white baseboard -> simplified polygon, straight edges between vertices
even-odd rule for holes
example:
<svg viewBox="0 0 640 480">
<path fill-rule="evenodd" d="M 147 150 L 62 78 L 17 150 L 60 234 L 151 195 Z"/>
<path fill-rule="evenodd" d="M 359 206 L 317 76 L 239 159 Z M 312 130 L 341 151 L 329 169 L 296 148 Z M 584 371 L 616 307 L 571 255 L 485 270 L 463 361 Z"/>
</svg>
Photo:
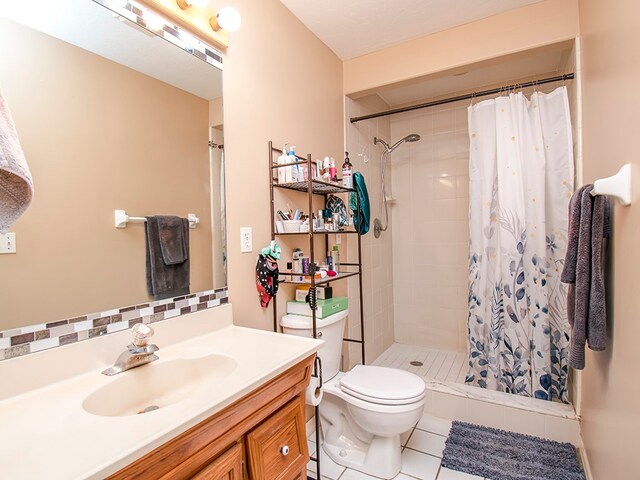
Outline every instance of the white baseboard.
<svg viewBox="0 0 640 480">
<path fill-rule="evenodd" d="M 578 448 L 580 460 L 582 464 L 586 478 L 586 480 L 595 480 L 591 472 L 589 463 L 588 458 L 584 444 L 581 441 L 580 447 Z"/>
</svg>

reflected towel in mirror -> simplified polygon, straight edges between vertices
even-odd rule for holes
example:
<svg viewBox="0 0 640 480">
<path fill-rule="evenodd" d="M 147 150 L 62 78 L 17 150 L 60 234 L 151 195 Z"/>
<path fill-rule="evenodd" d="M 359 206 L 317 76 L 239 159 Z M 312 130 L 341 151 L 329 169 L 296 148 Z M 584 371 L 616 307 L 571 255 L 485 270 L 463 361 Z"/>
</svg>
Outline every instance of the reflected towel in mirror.
<svg viewBox="0 0 640 480">
<path fill-rule="evenodd" d="M 0 233 L 6 233 L 28 207 L 33 195 L 33 180 L 25 156 L 21 147 L 13 119 L 6 101 L 0 91 Z"/>
<path fill-rule="evenodd" d="M 156 299 L 160 299 L 189 294 L 190 276 L 189 243 L 189 225 L 187 219 L 174 216 L 148 216 L 146 220 L 146 255 L 147 289 L 150 296 Z"/>
</svg>

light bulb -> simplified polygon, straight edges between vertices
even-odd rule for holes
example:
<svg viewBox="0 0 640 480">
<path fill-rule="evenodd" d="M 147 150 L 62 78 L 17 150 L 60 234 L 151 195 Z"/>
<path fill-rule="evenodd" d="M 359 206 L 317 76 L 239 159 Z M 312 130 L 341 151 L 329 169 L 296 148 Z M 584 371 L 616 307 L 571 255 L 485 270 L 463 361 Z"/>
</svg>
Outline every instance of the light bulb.
<svg viewBox="0 0 640 480">
<path fill-rule="evenodd" d="M 157 32 L 163 30 L 164 24 L 165 26 L 165 21 L 160 17 L 150 12 L 145 12 L 144 17 L 143 17 L 146 23 L 147 28 Z"/>
<path fill-rule="evenodd" d="M 241 15 L 235 8 L 226 6 L 222 8 L 217 15 L 217 22 L 220 27 L 230 32 L 234 32 L 238 30 L 241 24 Z"/>
</svg>

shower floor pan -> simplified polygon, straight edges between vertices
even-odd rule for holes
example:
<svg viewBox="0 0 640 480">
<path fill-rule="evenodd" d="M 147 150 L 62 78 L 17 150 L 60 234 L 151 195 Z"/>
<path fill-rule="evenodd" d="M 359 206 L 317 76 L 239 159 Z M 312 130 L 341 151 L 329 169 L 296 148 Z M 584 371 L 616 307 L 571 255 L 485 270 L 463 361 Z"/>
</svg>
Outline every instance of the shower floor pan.
<svg viewBox="0 0 640 480">
<path fill-rule="evenodd" d="M 469 413 L 466 403 L 461 399 L 469 399 L 496 405 L 539 413 L 550 416 L 574 420 L 578 418 L 572 405 L 499 392 L 467 385 L 464 381 L 467 374 L 467 354 L 453 351 L 439 350 L 426 347 L 394 343 L 375 360 L 372 365 L 397 368 L 411 372 L 423 378 L 427 385 L 428 392 L 426 410 L 444 408 L 445 412 L 439 412 L 442 417 L 470 421 Z M 497 428 L 503 428 L 499 425 L 487 425 Z"/>
</svg>

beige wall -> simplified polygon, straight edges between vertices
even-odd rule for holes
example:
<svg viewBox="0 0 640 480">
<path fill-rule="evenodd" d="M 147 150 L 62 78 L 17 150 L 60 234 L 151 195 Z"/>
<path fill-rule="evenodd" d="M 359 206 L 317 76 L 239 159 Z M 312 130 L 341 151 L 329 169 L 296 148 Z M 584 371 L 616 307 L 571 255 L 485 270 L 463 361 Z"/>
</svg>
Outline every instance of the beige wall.
<svg viewBox="0 0 640 480">
<path fill-rule="evenodd" d="M 13 112 L 23 147 L 34 177 L 35 193 L 32 205 L 12 229 L 17 235 L 17 255 L 0 255 L 0 330 L 59 319 L 146 301 L 144 226 L 134 224 L 123 230 L 114 228 L 113 210 L 120 207 L 132 215 L 197 213 L 201 220 L 199 227 L 191 232 L 191 289 L 195 291 L 211 288 L 211 247 L 207 131 L 208 105 L 206 101 L 78 48 L 0 18 L 0 84 Z"/>
<path fill-rule="evenodd" d="M 594 479 L 600 480 L 637 478 L 638 432 L 640 428 L 640 410 L 637 405 L 640 394 L 640 383 L 636 379 L 638 367 L 638 340 L 640 336 L 637 295 L 640 288 L 638 269 L 640 262 L 640 209 L 637 204 L 639 180 L 637 170 L 633 173 L 634 205 L 623 207 L 615 202 L 611 268 L 612 272 L 608 285 L 610 304 L 609 328 L 610 338 L 606 352 L 588 352 L 582 383 L 582 434 Z M 617 0 L 613 2 L 603 2 L 599 0 L 580 0 L 581 41 L 583 78 L 584 160 L 584 180 L 587 184 L 600 177 L 612 175 L 623 163 L 633 163 L 637 167 L 640 150 L 637 140 L 637 110 L 640 103 L 640 53 L 637 47 L 640 43 L 640 3 L 634 0 Z"/>
<path fill-rule="evenodd" d="M 382 138 L 387 142 L 391 142 L 390 121 L 389 116 L 353 124 L 347 122 L 347 146 L 354 171 L 360 171 L 365 179 L 370 200 L 371 211 L 370 230 L 362 239 L 363 271 L 363 309 L 365 317 L 366 360 L 369 364 L 394 342 L 394 322 L 393 289 L 394 284 L 392 246 L 392 229 L 383 232 L 378 240 L 374 237 L 373 226 L 374 218 L 382 218 L 380 205 L 381 183 L 381 159 L 382 147 L 373 144 L 374 137 Z M 377 94 L 355 100 L 346 98 L 346 117 L 365 115 L 390 108 Z M 359 315 L 359 291 L 357 278 L 349 279 L 350 315 L 349 335 L 353 338 L 360 338 Z M 361 362 L 360 346 L 352 343 L 349 354 L 352 365 Z M 350 257 L 357 260 L 357 242 L 352 237 L 349 246 Z M 387 186 L 391 181 L 391 169 L 387 168 Z M 389 208 L 389 226 L 393 209 Z"/>
<path fill-rule="evenodd" d="M 344 94 L 357 93 L 465 65 L 491 58 L 574 38 L 579 33 L 578 14 L 578 0 L 546 0 L 539 3 L 534 4 L 407 42 L 366 55 L 349 60 L 344 63 Z"/>
<path fill-rule="evenodd" d="M 221 128 L 223 124 L 223 98 L 219 97 L 214 99 L 209 102 L 209 119 L 211 127 Z"/>
<path fill-rule="evenodd" d="M 341 160 L 343 156 L 344 135 L 343 130 L 342 62 L 277 0 L 236 0 L 230 3 L 242 13 L 242 29 L 231 35 L 230 46 L 224 57 L 224 111 L 227 194 L 227 210 L 230 298 L 234 306 L 234 322 L 239 325 L 272 329 L 272 309 L 261 309 L 255 286 L 255 264 L 258 253 L 270 240 L 270 227 L 268 175 L 268 141 L 272 139 L 277 147 L 286 142 L 294 143 L 301 154 L 312 153 L 315 158 L 329 155 Z M 253 227 L 253 253 L 240 253 L 240 229 L 243 225 Z"/>
</svg>

